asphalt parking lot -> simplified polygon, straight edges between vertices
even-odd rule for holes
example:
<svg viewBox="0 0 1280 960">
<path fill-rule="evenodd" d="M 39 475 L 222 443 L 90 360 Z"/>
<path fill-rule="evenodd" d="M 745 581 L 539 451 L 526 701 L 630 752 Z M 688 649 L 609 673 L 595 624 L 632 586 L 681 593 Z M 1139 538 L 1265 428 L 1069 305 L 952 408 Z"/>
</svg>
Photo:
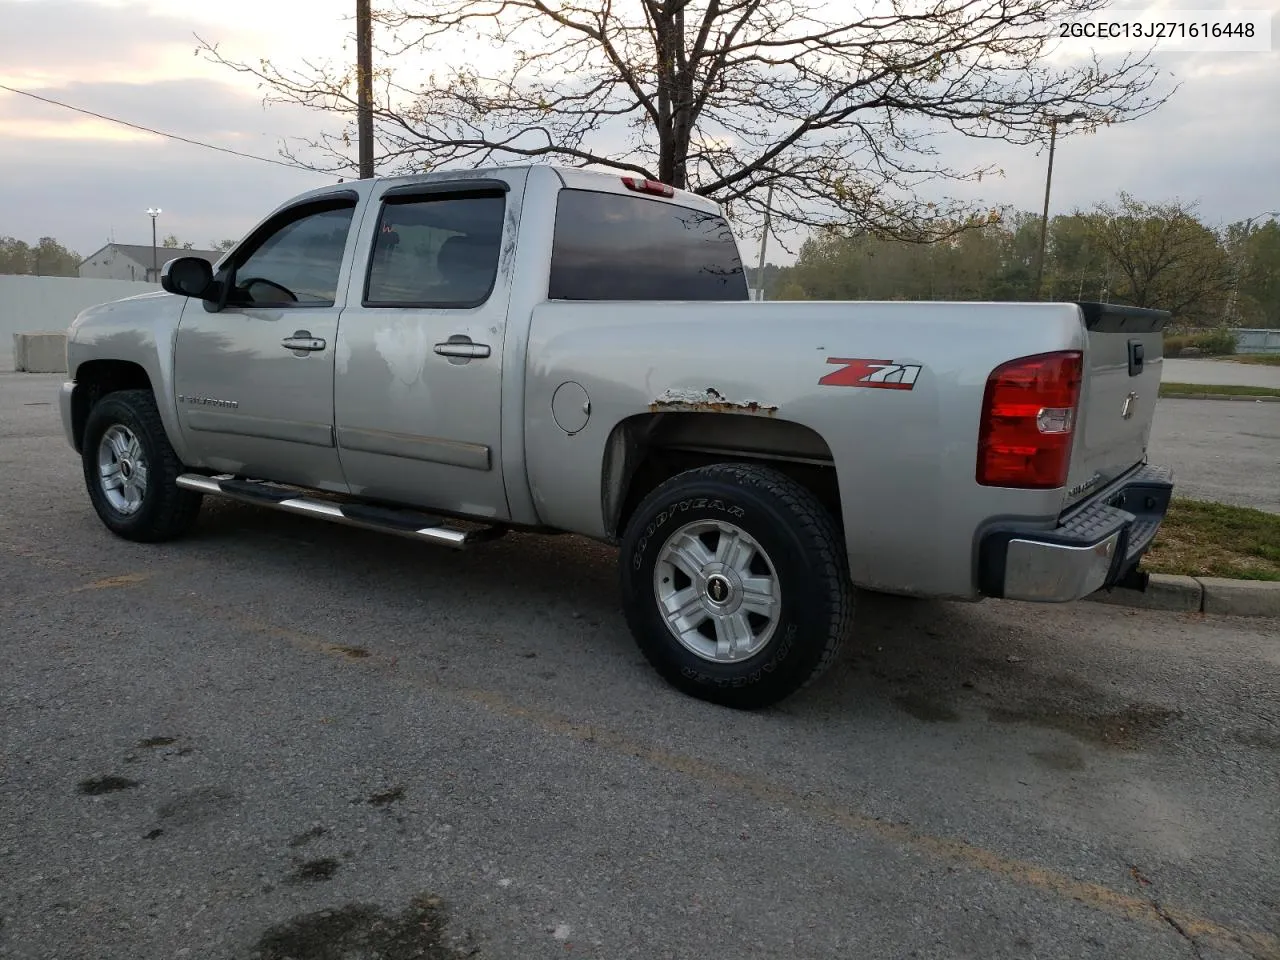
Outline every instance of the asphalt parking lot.
<svg viewBox="0 0 1280 960">
<path fill-rule="evenodd" d="M 1230 360 L 1164 358 L 1162 366 L 1162 380 L 1168 382 L 1212 385 L 1254 386 L 1280 388 L 1280 367 L 1235 362 Z"/>
<path fill-rule="evenodd" d="M 663 686 L 637 653 L 618 614 L 612 550 L 575 539 L 512 536 L 467 555 L 211 500 L 193 537 L 154 548 L 112 539 L 92 513 L 50 401 L 55 378 L 0 378 L 0 852 L 0 956 L 28 958 L 521 958 L 1280 957 L 1280 622 L 1140 612 L 1090 603 L 1050 608 L 991 602 L 973 606 L 863 598 L 855 641 L 825 681 L 774 710 L 745 715 L 698 703 Z"/>
<path fill-rule="evenodd" d="M 1229 401 L 1161 399 L 1157 405 L 1148 451 L 1150 461 L 1173 466 L 1175 473 L 1176 495 L 1280 513 L 1280 403 Z"/>
</svg>

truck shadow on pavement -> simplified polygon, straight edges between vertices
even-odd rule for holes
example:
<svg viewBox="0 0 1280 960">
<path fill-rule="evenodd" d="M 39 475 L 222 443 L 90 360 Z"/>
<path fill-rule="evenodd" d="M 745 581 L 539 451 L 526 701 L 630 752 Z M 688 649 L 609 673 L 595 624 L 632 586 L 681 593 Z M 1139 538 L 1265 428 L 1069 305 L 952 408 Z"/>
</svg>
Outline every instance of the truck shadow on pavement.
<svg viewBox="0 0 1280 960">
<path fill-rule="evenodd" d="M 1181 711 L 1162 704 L 1136 701 L 1124 695 L 1124 686 L 1113 683 L 1103 688 L 1076 672 L 1067 672 L 1048 649 L 1035 656 L 1005 633 L 992 630 L 985 620 L 990 607 L 1005 606 L 993 601 L 977 605 L 913 599 L 866 593 L 859 599 L 858 626 L 863 643 L 855 639 L 832 680 L 818 696 L 836 703 L 858 694 L 886 697 L 904 712 L 922 723 L 954 723 L 974 714 L 998 724 L 1024 724 L 1062 732 L 1094 746 L 1116 749 L 1134 749 L 1151 742 L 1182 716 Z M 1079 764 L 1076 753 L 1037 757 L 1050 768 L 1075 769 Z"/>
<path fill-rule="evenodd" d="M 461 618 L 499 642 L 528 644 L 527 657 L 542 657 L 531 676 L 551 681 L 559 668 L 605 686 L 636 683 L 636 672 L 656 690 L 665 688 L 639 660 L 617 605 L 616 549 L 578 537 L 511 534 L 499 541 L 458 554 L 382 534 L 310 521 L 235 503 L 210 503 L 189 548 L 248 558 L 268 576 L 314 580 L 310 594 L 344 590 L 361 599 L 362 616 L 392 628 L 418 606 L 448 596 L 450 620 Z M 1025 634 L 1062 633 L 1064 620 L 1038 616 L 1038 608 L 992 601 L 976 604 L 921 600 L 862 593 L 853 631 L 837 664 L 818 683 L 769 711 L 802 721 L 865 717 L 868 710 L 892 713 L 902 725 L 974 722 L 1027 726 L 1057 731 L 1098 749 L 1133 750 L 1153 742 L 1182 719 L 1179 709 L 1126 694 L 1128 685 L 1093 675 L 1092 669 L 1069 669 L 1054 652 L 1056 636 L 1027 638 Z M 1077 751 L 1068 748 L 1040 751 L 1035 759 L 1051 769 L 1075 770 L 1083 763 Z M 621 657 L 634 666 L 623 673 L 608 663 Z"/>
</svg>

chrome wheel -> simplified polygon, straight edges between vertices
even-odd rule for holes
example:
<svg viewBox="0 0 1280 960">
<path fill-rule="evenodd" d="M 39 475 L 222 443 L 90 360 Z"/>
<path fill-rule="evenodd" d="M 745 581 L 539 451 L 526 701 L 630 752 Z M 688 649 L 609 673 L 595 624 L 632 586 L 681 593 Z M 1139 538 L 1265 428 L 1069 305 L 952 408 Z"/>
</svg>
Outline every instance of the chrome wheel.
<svg viewBox="0 0 1280 960">
<path fill-rule="evenodd" d="M 139 438 L 129 429 L 118 423 L 108 428 L 103 435 L 98 447 L 98 469 L 102 492 L 113 509 L 122 515 L 132 515 L 140 509 L 147 490 L 148 466 Z"/>
<path fill-rule="evenodd" d="M 707 520 L 690 523 L 676 530 L 661 548 L 654 570 L 654 589 L 660 612 L 674 636 L 692 653 L 710 662 L 728 663 L 744 660 L 763 650 L 773 636 L 781 613 L 781 589 L 774 565 L 762 547 L 742 529 L 725 521 Z"/>
</svg>

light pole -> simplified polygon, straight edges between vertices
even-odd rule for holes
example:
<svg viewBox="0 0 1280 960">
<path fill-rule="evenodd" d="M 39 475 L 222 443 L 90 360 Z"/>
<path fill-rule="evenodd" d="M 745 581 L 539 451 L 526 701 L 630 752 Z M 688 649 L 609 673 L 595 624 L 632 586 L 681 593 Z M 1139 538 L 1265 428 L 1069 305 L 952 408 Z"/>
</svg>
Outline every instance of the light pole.
<svg viewBox="0 0 1280 960">
<path fill-rule="evenodd" d="M 765 301 L 765 284 L 764 275 L 765 269 L 766 247 L 771 224 L 771 215 L 774 187 L 772 182 L 767 190 L 766 205 L 756 281 L 759 287 L 757 300 Z"/>
<path fill-rule="evenodd" d="M 150 217 L 152 222 L 153 248 L 153 282 L 158 282 L 159 277 L 158 260 L 157 229 L 156 221 L 162 210 L 157 207 L 152 208 L 148 208 L 147 213 Z"/>
<path fill-rule="evenodd" d="M 1047 234 L 1047 222 L 1054 155 L 1056 143 L 1056 131 L 1058 124 L 1068 124 L 1086 118 L 1083 113 L 1073 113 L 1062 117 L 1053 116 L 1049 117 L 1050 133 L 1050 141 L 1041 229 L 1033 296 L 1034 299 L 1040 299 L 1046 252 Z"/>
<path fill-rule="evenodd" d="M 1235 259 L 1235 274 L 1232 293 L 1224 317 L 1224 324 L 1229 325 L 1234 318 L 1244 266 L 1244 261 L 1247 254 L 1247 244 L 1252 231 L 1253 224 L 1257 219 L 1279 217 L 1280 211 L 1267 211 L 1252 216 L 1245 221 L 1241 236 L 1238 242 L 1239 252 Z"/>
</svg>

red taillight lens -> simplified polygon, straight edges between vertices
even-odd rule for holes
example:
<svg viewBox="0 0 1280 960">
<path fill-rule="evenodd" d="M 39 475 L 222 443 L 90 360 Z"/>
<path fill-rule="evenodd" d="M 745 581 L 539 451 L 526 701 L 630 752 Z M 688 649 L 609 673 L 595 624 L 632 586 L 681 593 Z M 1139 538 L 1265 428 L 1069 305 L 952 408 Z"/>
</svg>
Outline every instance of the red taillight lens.
<svg viewBox="0 0 1280 960">
<path fill-rule="evenodd" d="M 977 482 L 982 485 L 1042 489 L 1063 486 L 1067 478 L 1082 377 L 1082 354 L 1078 351 L 1066 351 L 1021 358 L 996 368 L 988 378 L 982 410 L 977 467 Z"/>
</svg>

